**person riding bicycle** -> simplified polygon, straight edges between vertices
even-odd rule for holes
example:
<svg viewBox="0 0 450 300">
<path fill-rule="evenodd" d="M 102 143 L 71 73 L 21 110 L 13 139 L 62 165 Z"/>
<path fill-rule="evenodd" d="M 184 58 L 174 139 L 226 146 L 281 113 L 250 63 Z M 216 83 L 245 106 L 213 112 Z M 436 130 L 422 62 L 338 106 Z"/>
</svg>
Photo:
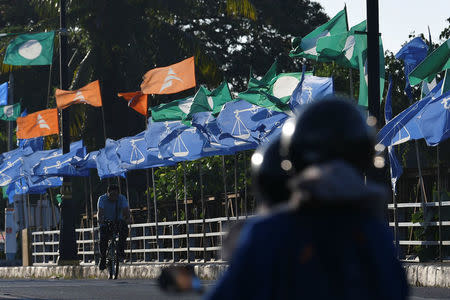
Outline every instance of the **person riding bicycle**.
<svg viewBox="0 0 450 300">
<path fill-rule="evenodd" d="M 97 205 L 98 215 L 97 215 L 100 228 L 100 258 L 99 269 L 103 271 L 106 267 L 106 253 L 109 239 L 111 238 L 114 229 L 107 225 L 109 221 L 117 224 L 116 230 L 118 231 L 119 235 L 118 250 L 119 258 L 122 259 L 125 257 L 124 252 L 128 230 L 127 224 L 130 223 L 130 214 L 128 201 L 124 195 L 119 194 L 119 187 L 113 184 L 108 186 L 107 192 L 99 197 Z"/>
</svg>

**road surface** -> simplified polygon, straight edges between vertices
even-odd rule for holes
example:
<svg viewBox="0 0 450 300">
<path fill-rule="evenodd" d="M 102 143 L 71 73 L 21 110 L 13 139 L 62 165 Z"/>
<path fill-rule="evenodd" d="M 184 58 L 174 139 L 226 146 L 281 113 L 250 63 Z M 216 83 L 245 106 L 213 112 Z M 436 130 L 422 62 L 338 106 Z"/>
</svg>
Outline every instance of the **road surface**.
<svg viewBox="0 0 450 300">
<path fill-rule="evenodd" d="M 172 295 L 165 294 L 160 291 L 155 280 L 88 280 L 65 280 L 61 279 L 47 280 L 0 280 L 0 299 L 130 299 L 159 299 L 164 300 L 176 299 L 193 300 L 202 299 L 199 295 L 194 294 Z M 410 300 L 435 299 L 450 299 L 450 289 L 430 288 L 413 288 Z M 206 287 L 211 287 L 215 282 L 205 282 Z"/>
</svg>

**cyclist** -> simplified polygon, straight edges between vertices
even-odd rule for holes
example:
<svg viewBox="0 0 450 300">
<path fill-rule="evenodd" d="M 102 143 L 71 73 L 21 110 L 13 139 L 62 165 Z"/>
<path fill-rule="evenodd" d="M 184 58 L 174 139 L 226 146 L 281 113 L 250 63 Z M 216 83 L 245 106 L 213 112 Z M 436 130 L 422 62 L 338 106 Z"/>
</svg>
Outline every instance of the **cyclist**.
<svg viewBox="0 0 450 300">
<path fill-rule="evenodd" d="M 108 242 L 112 235 L 112 228 L 107 225 L 108 221 L 116 223 L 119 235 L 118 250 L 119 259 L 124 259 L 124 252 L 128 230 L 127 224 L 130 224 L 130 214 L 128 202 L 124 195 L 119 194 L 119 189 L 117 185 L 108 185 L 107 192 L 99 197 L 97 205 L 98 215 L 97 215 L 100 228 L 100 257 L 99 269 L 103 271 L 106 267 L 106 253 L 108 245 Z"/>
</svg>

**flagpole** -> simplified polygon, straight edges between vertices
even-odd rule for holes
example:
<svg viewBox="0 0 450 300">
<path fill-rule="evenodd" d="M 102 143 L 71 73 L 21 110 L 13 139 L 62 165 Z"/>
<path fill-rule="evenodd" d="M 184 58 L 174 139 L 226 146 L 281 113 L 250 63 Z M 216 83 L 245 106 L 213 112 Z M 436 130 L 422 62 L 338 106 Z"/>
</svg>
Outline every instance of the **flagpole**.
<svg viewBox="0 0 450 300">
<path fill-rule="evenodd" d="M 91 214 L 91 222 L 92 240 L 92 244 L 93 256 L 94 262 L 95 260 L 95 243 L 94 224 L 94 209 L 93 202 L 92 183 L 90 174 L 88 178 L 89 184 L 89 191 L 90 197 L 89 195 L 90 200 Z"/>
<path fill-rule="evenodd" d="M 8 97 L 7 101 L 8 105 L 13 105 L 14 103 L 14 77 L 12 72 L 9 73 L 8 93 Z M 13 139 L 12 134 L 13 136 L 12 130 L 13 132 L 13 121 L 9 121 L 8 124 L 8 143 L 7 147 L 8 151 L 11 151 L 12 149 Z"/>
<path fill-rule="evenodd" d="M 189 238 L 190 240 L 189 233 L 189 215 L 187 201 L 187 188 L 186 169 L 186 164 L 183 160 L 182 165 L 183 163 L 183 170 L 184 190 L 184 199 L 185 213 L 186 227 L 187 245 L 186 244 L 187 252 L 187 260 L 189 264 L 190 262 L 190 247 Z"/>
<path fill-rule="evenodd" d="M 203 256 L 204 258 L 204 262 L 206 262 L 206 215 L 206 211 L 204 195 L 203 184 L 203 173 L 202 168 L 201 161 L 199 161 L 199 169 L 200 189 L 200 194 L 202 209 L 203 237 L 203 244 L 204 252 Z"/>
<path fill-rule="evenodd" d="M 393 201 L 394 211 L 393 215 L 394 221 L 394 236 L 395 246 L 396 256 L 398 259 L 399 254 L 398 247 L 399 247 L 398 238 L 398 227 L 397 208 L 397 200 L 395 191 L 393 188 Z"/>
<path fill-rule="evenodd" d="M 178 187 L 178 173 L 177 166 L 175 166 L 175 195 L 176 213 L 176 221 L 179 221 L 179 207 L 178 198 L 179 194 Z"/>
<path fill-rule="evenodd" d="M 439 145 L 437 145 L 436 148 L 437 168 L 437 187 L 438 207 L 438 211 L 439 231 L 439 259 L 442 263 L 442 225 L 441 212 L 441 208 L 442 204 L 440 194 L 440 164 L 439 149 Z"/>
<path fill-rule="evenodd" d="M 225 213 L 228 223 L 230 220 L 228 209 L 228 198 L 226 184 L 226 176 L 225 161 L 225 157 L 226 156 L 222 155 L 222 173 L 224 189 L 225 205 Z"/>
<path fill-rule="evenodd" d="M 158 222 L 157 203 L 156 188 L 154 172 L 154 168 L 151 168 L 152 182 L 153 188 L 153 192 L 154 210 L 155 225 L 156 235 L 156 241 L 157 255 L 157 259 L 158 263 L 160 261 L 159 252 L 159 241 L 158 226 Z"/>
<path fill-rule="evenodd" d="M 49 106 L 50 91 L 51 87 L 51 83 L 52 69 L 53 61 L 50 65 L 49 70 L 48 86 L 47 93 L 47 103 L 46 108 L 50 107 Z"/>
<path fill-rule="evenodd" d="M 243 154 L 244 164 L 244 207 L 245 217 L 248 218 L 247 198 L 247 168 L 246 157 L 246 153 L 244 150 Z"/>
<path fill-rule="evenodd" d="M 147 194 L 146 192 L 147 209 L 147 222 L 149 223 L 151 222 L 150 209 L 150 198 L 149 181 L 149 171 L 150 170 L 146 169 L 146 188 Z"/>
<path fill-rule="evenodd" d="M 238 208 L 238 200 L 237 191 L 238 191 L 237 187 L 238 181 L 237 174 L 238 156 L 237 152 L 236 154 L 235 152 L 234 159 L 234 187 L 235 199 L 236 221 L 240 220 L 239 219 Z"/>
<path fill-rule="evenodd" d="M 52 216 L 55 226 L 54 228 L 57 228 L 57 223 L 58 223 L 56 218 L 56 214 L 54 205 L 54 201 L 52 191 L 50 187 L 48 190 L 48 192 L 50 196 L 50 200 L 52 212 Z M 53 226 L 51 226 L 51 227 L 53 230 Z M 53 225 L 53 221 L 52 224 Z"/>
<path fill-rule="evenodd" d="M 86 227 L 89 227 L 89 217 L 88 200 L 88 189 L 87 178 L 85 177 L 83 177 L 84 193 L 85 205 L 86 223 Z M 83 227 L 84 229 L 84 226 Z"/>
<path fill-rule="evenodd" d="M 147 169 L 145 170 L 146 174 L 146 189 L 147 193 L 146 193 L 147 211 L 147 223 L 150 223 L 151 219 L 150 212 L 150 204 L 149 183 L 149 170 Z M 148 128 L 148 120 L 146 115 L 145 119 L 146 117 L 145 125 L 147 131 Z"/>
</svg>

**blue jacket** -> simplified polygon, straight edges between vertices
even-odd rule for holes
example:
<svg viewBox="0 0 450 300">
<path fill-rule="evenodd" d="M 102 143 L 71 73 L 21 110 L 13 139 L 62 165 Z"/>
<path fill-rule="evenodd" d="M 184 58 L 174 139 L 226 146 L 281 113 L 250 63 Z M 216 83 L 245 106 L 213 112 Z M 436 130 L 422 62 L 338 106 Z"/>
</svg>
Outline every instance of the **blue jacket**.
<svg viewBox="0 0 450 300">
<path fill-rule="evenodd" d="M 243 229 L 236 249 L 233 253 L 228 270 L 206 297 L 208 299 L 360 299 L 407 299 L 408 288 L 404 271 L 396 256 L 391 231 L 383 221 L 366 206 L 355 205 L 355 201 L 336 201 L 340 196 L 337 188 L 333 188 L 333 200 L 325 204 L 326 200 L 310 201 L 319 205 L 307 205 L 299 209 L 288 208 L 268 216 L 252 219 Z M 364 193 L 355 194 L 357 189 L 351 189 L 350 198 L 367 194 L 368 198 L 360 199 L 361 203 L 370 203 L 369 194 L 362 183 Z M 340 177 L 342 181 L 350 177 Z M 342 191 L 341 197 L 345 195 L 346 191 Z M 322 198 L 327 198 L 323 193 Z"/>
</svg>

